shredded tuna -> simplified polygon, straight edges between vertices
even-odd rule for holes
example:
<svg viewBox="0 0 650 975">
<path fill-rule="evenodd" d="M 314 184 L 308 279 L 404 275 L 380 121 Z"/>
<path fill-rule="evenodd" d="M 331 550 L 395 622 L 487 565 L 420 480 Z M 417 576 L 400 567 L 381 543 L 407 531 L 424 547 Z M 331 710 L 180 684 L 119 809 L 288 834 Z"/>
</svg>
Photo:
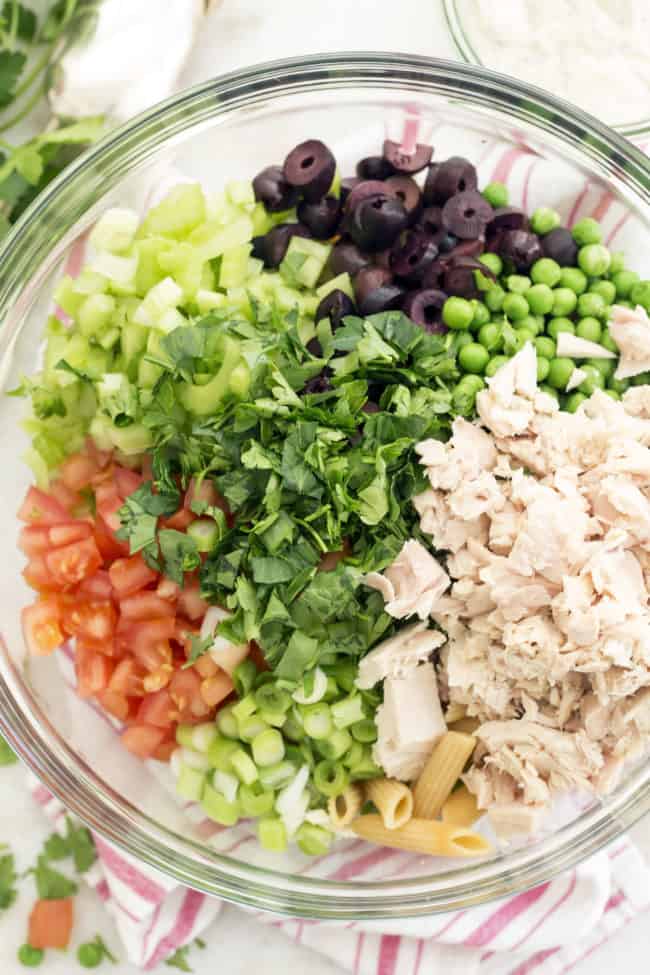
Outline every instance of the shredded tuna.
<svg viewBox="0 0 650 975">
<path fill-rule="evenodd" d="M 371 573 L 366 576 L 365 581 L 367 585 L 380 591 L 384 597 L 387 612 L 394 617 L 402 618 L 415 614 L 423 621 L 429 617 L 436 603 L 450 585 L 449 577 L 437 560 L 417 541 L 409 540 L 404 545 L 396 560 L 384 573 Z"/>
<path fill-rule="evenodd" d="M 650 369 L 650 356 L 648 352 L 650 345 L 650 320 L 644 308 L 638 305 L 633 309 L 618 305 L 613 305 L 611 311 L 609 326 L 610 334 L 620 350 L 620 359 L 615 373 L 615 377 L 622 380 L 636 376 Z"/>
</svg>

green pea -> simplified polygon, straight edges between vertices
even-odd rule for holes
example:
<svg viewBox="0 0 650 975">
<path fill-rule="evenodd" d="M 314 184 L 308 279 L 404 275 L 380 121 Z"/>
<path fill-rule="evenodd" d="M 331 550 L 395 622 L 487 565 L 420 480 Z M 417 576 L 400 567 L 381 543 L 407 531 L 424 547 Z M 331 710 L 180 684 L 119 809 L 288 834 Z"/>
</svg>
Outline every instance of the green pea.
<svg viewBox="0 0 650 975">
<path fill-rule="evenodd" d="M 44 951 L 41 949 L 32 947 L 32 946 L 26 943 L 21 946 L 18 950 L 17 957 L 21 964 L 26 967 L 36 967 L 40 965 L 44 958 Z"/>
<path fill-rule="evenodd" d="M 604 378 L 607 382 L 613 375 L 616 368 L 616 360 L 610 359 L 587 359 L 585 364 L 597 370 Z"/>
<path fill-rule="evenodd" d="M 502 355 L 492 357 L 485 369 L 485 374 L 488 378 L 494 376 L 497 371 L 509 361 L 509 357 Z"/>
<path fill-rule="evenodd" d="M 584 393 L 585 395 L 589 396 L 597 389 L 603 389 L 606 383 L 605 378 L 594 366 L 586 364 L 580 367 L 587 374 L 578 388 L 580 392 Z"/>
<path fill-rule="evenodd" d="M 543 316 L 527 315 L 527 316 L 517 321 L 512 323 L 514 328 L 518 331 L 521 329 L 525 329 L 536 336 L 543 330 L 544 322 Z"/>
<path fill-rule="evenodd" d="M 542 284 L 536 284 L 530 288 L 524 295 L 533 314 L 539 314 L 544 315 L 550 312 L 554 305 L 554 292 L 548 285 Z"/>
<path fill-rule="evenodd" d="M 558 283 L 561 275 L 561 269 L 559 264 L 550 258 L 539 258 L 532 266 L 530 274 L 532 279 L 535 284 L 545 284 L 552 288 Z"/>
<path fill-rule="evenodd" d="M 97 943 L 90 942 L 80 945 L 77 951 L 77 957 L 80 965 L 87 968 L 94 968 L 100 965 L 104 956 L 104 947 Z"/>
<path fill-rule="evenodd" d="M 580 318 L 589 317 L 593 317 L 600 318 L 606 316 L 608 307 L 602 296 L 591 292 L 587 292 L 578 297 L 577 312 Z"/>
<path fill-rule="evenodd" d="M 484 387 L 484 383 L 481 377 L 473 375 L 467 375 L 459 381 L 452 393 L 452 409 L 454 414 L 465 416 L 471 416 L 474 410 L 476 397 L 479 391 Z"/>
<path fill-rule="evenodd" d="M 576 326 L 575 334 L 579 337 L 592 342 L 599 342 L 602 332 L 602 325 L 595 317 L 586 317 L 581 319 Z"/>
<path fill-rule="evenodd" d="M 456 296 L 448 297 L 443 306 L 442 313 L 443 322 L 451 329 L 464 330 L 468 328 L 472 321 L 474 314 L 474 310 L 468 300 Z"/>
<path fill-rule="evenodd" d="M 632 301 L 625 299 L 619 299 L 617 302 L 620 306 L 632 309 L 636 308 Z"/>
<path fill-rule="evenodd" d="M 457 352 L 466 345 L 470 344 L 475 341 L 470 331 L 464 330 L 462 331 L 458 331 L 455 336 L 455 343 Z"/>
<path fill-rule="evenodd" d="M 489 361 L 490 357 L 489 353 L 484 346 L 476 342 L 472 342 L 464 346 L 458 353 L 458 360 L 459 364 L 464 371 L 474 374 L 482 374 Z"/>
<path fill-rule="evenodd" d="M 485 265 L 495 276 L 499 276 L 502 272 L 503 268 L 503 263 L 500 257 L 495 253 L 488 252 L 483 254 L 478 258 L 479 262 Z"/>
<path fill-rule="evenodd" d="M 483 198 L 494 208 L 503 207 L 508 205 L 509 195 L 507 187 L 502 183 L 498 181 L 493 181 L 486 185 L 482 191 Z"/>
<path fill-rule="evenodd" d="M 565 332 L 572 334 L 575 334 L 575 328 L 574 323 L 570 321 L 570 319 L 563 317 L 558 317 L 550 320 L 547 326 L 547 332 L 551 338 L 556 339 L 560 333 Z"/>
<path fill-rule="evenodd" d="M 602 231 L 598 222 L 594 218 L 587 217 L 577 222 L 574 226 L 571 231 L 574 241 L 581 247 L 585 245 L 600 244 L 602 237 Z"/>
<path fill-rule="evenodd" d="M 627 299 L 630 295 L 632 288 L 640 281 L 639 276 L 636 272 L 629 270 L 622 270 L 612 275 L 611 280 L 615 287 L 617 299 Z"/>
<path fill-rule="evenodd" d="M 507 277 L 506 284 L 509 291 L 516 294 L 524 295 L 530 288 L 532 283 L 529 277 L 522 275 L 512 274 Z"/>
<path fill-rule="evenodd" d="M 615 379 L 612 375 L 607 384 L 609 390 L 617 392 L 620 396 L 624 394 L 630 386 L 630 382 L 626 378 L 625 380 Z"/>
<path fill-rule="evenodd" d="M 575 367 L 573 360 L 565 357 L 557 357 L 551 360 L 547 380 L 549 385 L 559 390 L 564 390 L 572 374 Z"/>
<path fill-rule="evenodd" d="M 641 280 L 631 287 L 629 297 L 634 305 L 640 304 L 647 312 L 650 312 L 650 280 Z"/>
<path fill-rule="evenodd" d="M 482 326 L 478 334 L 478 342 L 490 352 L 498 351 L 502 346 L 503 342 L 502 329 L 497 323 L 489 323 Z"/>
<path fill-rule="evenodd" d="M 517 350 L 522 349 L 527 342 L 533 343 L 536 337 L 535 334 L 527 329 L 517 329 L 515 335 L 515 342 Z"/>
<path fill-rule="evenodd" d="M 501 310 L 506 293 L 502 287 L 498 285 L 492 285 L 488 291 L 484 294 L 484 302 L 485 304 L 491 312 L 497 312 Z"/>
<path fill-rule="evenodd" d="M 540 207 L 533 212 L 530 221 L 531 230 L 535 233 L 540 235 L 544 235 L 561 225 L 561 218 L 558 212 L 548 207 Z"/>
<path fill-rule="evenodd" d="M 473 309 L 473 318 L 470 326 L 473 331 L 478 329 L 490 321 L 490 312 L 486 305 L 477 299 L 471 299 L 470 303 Z"/>
<path fill-rule="evenodd" d="M 572 267 L 562 267 L 559 284 L 563 288 L 568 288 L 578 296 L 586 290 L 588 282 L 586 275 L 578 268 Z"/>
<path fill-rule="evenodd" d="M 611 259 L 609 251 L 603 245 L 596 243 L 592 243 L 582 247 L 578 252 L 578 263 L 581 269 L 590 277 L 598 277 L 603 275 L 608 271 Z"/>
<path fill-rule="evenodd" d="M 503 298 L 502 308 L 505 315 L 514 322 L 527 316 L 530 310 L 527 301 L 523 296 L 518 294 L 509 293 Z"/>
<path fill-rule="evenodd" d="M 585 401 L 587 397 L 582 393 L 577 391 L 570 394 L 566 399 L 564 403 L 564 409 L 571 413 L 575 413 L 581 404 L 581 403 Z"/>
<path fill-rule="evenodd" d="M 558 287 L 552 291 L 553 301 L 551 312 L 553 316 L 566 316 L 572 314 L 576 307 L 578 299 L 576 293 L 568 287 Z"/>
<path fill-rule="evenodd" d="M 560 399 L 558 391 L 546 383 L 539 386 L 540 393 L 541 391 L 552 397 L 559 403 Z"/>
<path fill-rule="evenodd" d="M 614 400 L 621 400 L 621 395 L 615 390 L 610 388 L 604 389 L 604 393 Z"/>
<path fill-rule="evenodd" d="M 607 350 L 618 354 L 619 350 L 618 346 L 612 337 L 607 327 L 603 327 L 599 342 Z"/>
<path fill-rule="evenodd" d="M 556 343 L 550 338 L 546 336 L 539 336 L 535 339 L 534 343 L 537 355 L 550 360 L 556 356 Z"/>
<path fill-rule="evenodd" d="M 466 392 L 470 391 L 477 393 L 485 387 L 484 379 L 480 376 L 475 374 L 466 374 L 460 379 L 455 388 L 460 389 Z"/>
<path fill-rule="evenodd" d="M 544 381 L 548 376 L 550 369 L 550 363 L 548 359 L 544 357 L 538 356 L 537 359 L 537 382 L 540 383 Z"/>
<path fill-rule="evenodd" d="M 611 258 L 609 272 L 610 276 L 617 274 L 625 270 L 625 260 L 626 260 L 624 252 L 620 251 L 611 254 Z"/>
<path fill-rule="evenodd" d="M 611 305 L 614 301 L 616 297 L 616 287 L 612 281 L 604 280 L 600 280 L 590 285 L 588 293 L 598 294 L 602 297 L 607 305 Z"/>
</svg>

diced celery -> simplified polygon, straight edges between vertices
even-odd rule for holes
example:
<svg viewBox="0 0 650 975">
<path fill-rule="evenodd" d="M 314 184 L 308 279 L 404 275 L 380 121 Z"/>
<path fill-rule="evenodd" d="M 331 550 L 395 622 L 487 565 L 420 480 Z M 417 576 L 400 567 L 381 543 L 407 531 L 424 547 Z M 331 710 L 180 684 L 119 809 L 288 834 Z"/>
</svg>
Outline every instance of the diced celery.
<svg viewBox="0 0 650 975">
<path fill-rule="evenodd" d="M 232 180 L 226 186 L 226 194 L 232 203 L 239 207 L 247 209 L 255 206 L 256 202 L 252 184 L 250 181 L 242 180 Z"/>
<path fill-rule="evenodd" d="M 237 739 L 239 735 L 238 723 L 232 712 L 233 705 L 227 705 L 219 709 L 216 719 L 219 732 L 225 737 L 231 739 Z"/>
<path fill-rule="evenodd" d="M 251 372 L 246 362 L 242 360 L 234 367 L 230 375 L 228 386 L 231 393 L 238 397 L 242 397 L 247 393 L 250 386 Z"/>
<path fill-rule="evenodd" d="M 181 288 L 171 277 L 167 276 L 160 281 L 148 291 L 134 316 L 134 320 L 139 324 L 147 326 L 155 325 L 164 312 L 170 308 L 175 308 L 182 302 L 183 292 Z"/>
<path fill-rule="evenodd" d="M 272 811 L 274 806 L 274 793 L 271 791 L 266 791 L 260 783 L 256 782 L 251 786 L 241 785 L 239 791 L 239 801 L 243 815 L 248 817 L 255 818 L 266 815 Z"/>
<path fill-rule="evenodd" d="M 133 322 L 129 322 L 123 326 L 121 334 L 121 350 L 125 365 L 129 368 L 129 371 L 137 365 L 137 361 L 144 352 L 147 342 L 148 331 L 145 327 Z M 134 378 L 134 376 L 129 375 L 129 378 Z"/>
<path fill-rule="evenodd" d="M 37 486 L 42 489 L 46 489 L 49 485 L 50 478 L 48 465 L 44 458 L 32 447 L 25 452 L 24 457 L 25 462 L 33 472 Z"/>
<path fill-rule="evenodd" d="M 140 454 L 152 446 L 152 432 L 141 424 L 134 423 L 124 427 L 118 427 L 111 425 L 109 435 L 113 446 L 127 455 Z"/>
<path fill-rule="evenodd" d="M 95 294 L 104 293 L 108 285 L 108 280 L 104 275 L 88 270 L 84 269 L 74 281 L 74 291 L 79 294 L 84 296 Z"/>
<path fill-rule="evenodd" d="M 111 208 L 102 215 L 95 225 L 90 235 L 90 244 L 97 249 L 116 253 L 120 253 L 127 250 L 133 242 L 139 223 L 139 217 L 136 211 L 124 208 Z"/>
<path fill-rule="evenodd" d="M 229 388 L 230 375 L 240 356 L 240 343 L 227 335 L 223 343 L 223 358 L 222 363 L 213 379 L 206 385 L 185 384 L 179 387 L 179 399 L 182 404 L 190 413 L 200 416 L 209 415 L 221 401 Z"/>
<path fill-rule="evenodd" d="M 294 236 L 291 240 L 284 258 L 279 268 L 280 274 L 290 286 L 314 287 L 326 264 L 331 251 L 331 246 L 311 239 Z"/>
<path fill-rule="evenodd" d="M 284 760 L 274 764 L 259 769 L 259 780 L 263 787 L 274 789 L 280 788 L 288 783 L 296 775 L 296 766 L 290 761 Z"/>
<path fill-rule="evenodd" d="M 116 299 L 108 294 L 98 293 L 89 295 L 80 306 L 77 313 L 77 319 L 81 333 L 87 336 L 95 335 L 103 330 L 108 326 L 115 311 Z"/>
<path fill-rule="evenodd" d="M 188 319 L 176 308 L 167 308 L 157 320 L 154 327 L 159 331 L 165 334 L 168 334 L 178 328 L 188 324 Z"/>
<path fill-rule="evenodd" d="M 163 237 L 149 237 L 142 240 L 138 240 L 134 246 L 134 250 L 138 257 L 138 263 L 136 275 L 136 290 L 138 295 L 144 295 L 166 276 L 158 262 L 158 257 L 169 245 L 169 240 Z"/>
<path fill-rule="evenodd" d="M 232 712 L 238 722 L 240 722 L 251 716 L 256 710 L 256 705 L 255 696 L 252 694 L 248 694 L 234 705 L 233 704 Z"/>
<path fill-rule="evenodd" d="M 185 183 L 175 187 L 154 207 L 149 211 L 140 228 L 138 234 L 140 238 L 158 234 L 165 236 L 182 237 L 204 222 L 206 218 L 206 202 L 201 186 L 197 183 Z"/>
<path fill-rule="evenodd" d="M 54 291 L 54 301 L 66 314 L 75 319 L 76 314 L 84 299 L 82 295 L 76 292 L 74 286 L 75 282 L 71 277 L 66 275 L 59 282 Z"/>
<path fill-rule="evenodd" d="M 240 780 L 247 785 L 251 785 L 258 777 L 258 769 L 248 753 L 241 747 L 234 750 L 230 757 L 230 765 Z"/>
<path fill-rule="evenodd" d="M 190 244 L 183 242 L 177 242 L 161 252 L 158 258 L 159 266 L 165 271 L 172 276 L 176 283 L 181 287 L 186 300 L 193 298 L 201 286 L 203 266 L 205 262 L 200 252 Z"/>
<path fill-rule="evenodd" d="M 300 304 L 301 296 L 300 292 L 295 289 L 286 286 L 278 285 L 275 290 L 274 296 L 280 311 L 290 312 L 293 308 L 300 308 Z"/>
<path fill-rule="evenodd" d="M 252 225 L 253 231 L 252 236 L 261 236 L 266 234 L 274 225 L 273 217 L 268 213 L 262 203 L 257 203 L 251 211 L 249 215 L 252 221 Z"/>
<path fill-rule="evenodd" d="M 259 820 L 258 825 L 258 836 L 260 844 L 263 848 L 273 852 L 282 852 L 286 850 L 287 846 L 287 838 L 286 829 L 282 820 L 276 817 L 264 817 Z"/>
<path fill-rule="evenodd" d="M 321 300 L 334 290 L 338 290 L 342 291 L 352 299 L 354 300 L 354 293 L 351 280 L 349 274 L 345 272 L 331 279 L 316 289 L 316 294 L 319 300 Z"/>
<path fill-rule="evenodd" d="M 305 855 L 318 856 L 327 853 L 333 838 L 333 833 L 320 826 L 309 823 L 303 823 L 298 829 L 295 835 L 295 840 L 298 846 Z"/>
<path fill-rule="evenodd" d="M 103 349 L 108 350 L 113 349 L 122 336 L 119 328 L 113 327 L 104 332 L 98 339 L 100 345 Z"/>
<path fill-rule="evenodd" d="M 355 694 L 336 702 L 331 705 L 331 714 L 333 722 L 338 729 L 346 728 L 351 725 L 365 718 L 362 699 L 360 695 Z"/>
<path fill-rule="evenodd" d="M 183 747 L 181 750 L 181 757 L 182 763 L 191 768 L 198 769 L 206 774 L 210 769 L 210 764 L 207 756 L 201 753 L 192 747 Z"/>
<path fill-rule="evenodd" d="M 106 373 L 96 386 L 99 403 L 103 410 L 109 414 L 114 421 L 119 416 L 134 417 L 137 412 L 138 404 L 137 393 L 135 388 L 124 374 L 118 373 Z"/>
<path fill-rule="evenodd" d="M 137 378 L 138 386 L 148 388 L 153 387 L 163 373 L 163 371 L 161 367 L 142 358 L 138 364 Z"/>
<path fill-rule="evenodd" d="M 190 235 L 189 242 L 198 248 L 204 260 L 210 260 L 221 255 L 228 250 L 249 242 L 253 235 L 253 227 L 251 219 L 247 216 L 242 216 L 226 226 L 216 223 L 207 223 L 197 229 Z"/>
<path fill-rule="evenodd" d="M 229 802 L 222 794 L 218 792 L 210 785 L 206 784 L 204 790 L 201 805 L 207 816 L 219 824 L 226 826 L 232 826 L 236 824 L 239 818 L 240 808 L 238 802 Z"/>
<path fill-rule="evenodd" d="M 226 303 L 226 296 L 222 293 L 217 292 L 205 289 L 199 289 L 196 294 L 195 301 L 200 314 L 204 314 L 216 308 L 223 307 Z"/>
<path fill-rule="evenodd" d="M 219 286 L 225 289 L 242 285 L 247 279 L 249 272 L 249 259 L 251 251 L 251 245 L 247 243 L 232 248 L 224 252 L 221 259 L 221 263 L 219 275 Z"/>
<path fill-rule="evenodd" d="M 264 265 L 263 261 L 257 258 L 250 257 L 248 261 L 248 266 L 247 279 L 250 283 L 250 280 L 260 275 L 264 269 Z"/>
<path fill-rule="evenodd" d="M 90 424 L 89 432 L 98 449 L 109 451 L 113 449 L 113 443 L 110 434 L 112 427 L 110 420 L 106 417 L 98 415 L 93 418 Z"/>
<path fill-rule="evenodd" d="M 176 790 L 179 795 L 186 800 L 199 802 L 202 798 L 206 780 L 205 773 L 197 769 L 191 768 L 183 764 L 180 771 L 176 784 Z"/>
<path fill-rule="evenodd" d="M 233 803 L 236 801 L 240 784 L 236 776 L 229 772 L 217 769 L 213 774 L 213 784 L 216 790 L 220 792 L 229 802 Z"/>
<path fill-rule="evenodd" d="M 213 741 L 208 750 L 208 758 L 213 767 L 225 771 L 231 771 L 230 759 L 233 753 L 238 750 L 240 746 L 234 741 L 222 737 L 218 737 Z"/>
<path fill-rule="evenodd" d="M 133 294 L 136 290 L 137 256 L 120 256 L 102 252 L 94 257 L 90 264 L 88 269 L 105 276 L 108 280 L 108 290 L 114 294 Z"/>
<path fill-rule="evenodd" d="M 66 348 L 68 340 L 66 335 L 54 334 L 49 334 L 47 341 L 44 360 L 44 369 L 47 374 L 52 373 L 57 365 L 64 356 L 64 352 Z M 60 386 L 62 377 L 61 373 L 57 370 L 56 375 L 56 383 Z M 74 381 L 74 377 L 68 374 L 67 383 Z"/>
<path fill-rule="evenodd" d="M 191 740 L 193 748 L 202 753 L 207 755 L 209 749 L 212 744 L 218 737 L 217 728 L 213 722 L 208 722 L 194 726 L 192 730 Z"/>
</svg>

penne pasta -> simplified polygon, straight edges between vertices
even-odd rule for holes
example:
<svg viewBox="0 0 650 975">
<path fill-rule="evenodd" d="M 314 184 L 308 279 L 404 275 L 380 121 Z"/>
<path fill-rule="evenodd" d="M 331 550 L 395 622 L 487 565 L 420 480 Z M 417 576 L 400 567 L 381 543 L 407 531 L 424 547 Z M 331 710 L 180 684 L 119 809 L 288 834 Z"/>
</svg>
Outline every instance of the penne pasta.
<svg viewBox="0 0 650 975">
<path fill-rule="evenodd" d="M 469 791 L 465 785 L 461 785 L 450 794 L 442 807 L 441 816 L 443 822 L 468 828 L 484 815 L 485 811 L 478 808 L 476 797 Z"/>
<path fill-rule="evenodd" d="M 382 819 L 384 826 L 388 829 L 395 829 L 405 824 L 411 817 L 413 813 L 413 795 L 410 788 L 405 784 L 393 779 L 382 778 L 368 781 L 365 788 L 366 797 L 374 803 Z"/>
<path fill-rule="evenodd" d="M 430 855 L 441 856 L 467 857 L 485 855 L 492 849 L 489 843 L 483 836 L 452 824 L 431 820 L 413 818 L 398 829 L 386 829 L 379 814 L 362 815 L 351 824 L 351 829 L 359 836 L 371 842 L 381 845 Z"/>
<path fill-rule="evenodd" d="M 414 816 L 425 819 L 432 819 L 437 816 L 464 768 L 476 745 L 476 739 L 469 735 L 454 731 L 447 731 L 435 747 L 413 789 L 414 801 Z"/>
<path fill-rule="evenodd" d="M 331 797 L 328 802 L 328 811 L 331 822 L 334 829 L 341 829 L 347 827 L 359 815 L 363 802 L 363 794 L 361 788 L 356 785 L 352 784 L 347 786 L 344 792 L 335 797 Z"/>
<path fill-rule="evenodd" d="M 448 727 L 454 723 L 462 719 L 466 716 L 466 710 L 463 705 L 456 703 L 450 703 L 445 711 L 444 718 Z"/>
<path fill-rule="evenodd" d="M 448 728 L 451 730 L 467 734 L 473 734 L 480 725 L 481 722 L 476 718 L 465 716 L 451 723 L 448 722 Z"/>
</svg>

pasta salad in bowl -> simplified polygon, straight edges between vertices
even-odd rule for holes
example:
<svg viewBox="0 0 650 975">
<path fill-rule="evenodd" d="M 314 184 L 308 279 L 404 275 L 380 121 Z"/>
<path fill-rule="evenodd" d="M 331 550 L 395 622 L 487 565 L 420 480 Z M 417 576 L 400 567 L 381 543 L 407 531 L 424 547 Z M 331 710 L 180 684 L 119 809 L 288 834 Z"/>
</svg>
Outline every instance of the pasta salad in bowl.
<svg viewBox="0 0 650 975">
<path fill-rule="evenodd" d="M 15 409 L 28 400 L 26 459 L 33 473 L 17 511 L 22 576 L 31 592 L 19 619 L 34 686 L 53 664 L 68 689 L 53 705 L 45 681 L 40 691 L 73 738 L 88 727 L 85 761 L 102 765 L 102 749 L 111 749 L 111 785 L 154 820 L 165 803 L 164 819 L 208 856 L 241 848 L 268 872 L 279 857 L 326 869 L 365 841 L 396 852 L 426 890 L 428 856 L 442 877 L 462 861 L 480 871 L 509 856 L 526 857 L 557 829 L 558 808 L 566 824 L 621 789 L 646 749 L 650 723 L 650 667 L 647 662 L 650 403 L 650 287 L 599 212 L 582 213 L 542 178 L 531 184 L 535 152 L 469 138 L 460 125 L 432 133 L 432 113 L 411 105 L 389 109 L 382 130 L 370 124 L 340 144 L 322 119 L 296 145 L 282 132 L 280 155 L 256 149 L 254 170 L 227 172 L 223 184 L 185 169 L 158 176 L 143 206 L 141 188 L 98 207 L 42 297 L 42 351 L 37 368 L 21 371 L 9 392 Z M 508 176 L 518 157 L 529 166 L 523 194 Z"/>
</svg>

